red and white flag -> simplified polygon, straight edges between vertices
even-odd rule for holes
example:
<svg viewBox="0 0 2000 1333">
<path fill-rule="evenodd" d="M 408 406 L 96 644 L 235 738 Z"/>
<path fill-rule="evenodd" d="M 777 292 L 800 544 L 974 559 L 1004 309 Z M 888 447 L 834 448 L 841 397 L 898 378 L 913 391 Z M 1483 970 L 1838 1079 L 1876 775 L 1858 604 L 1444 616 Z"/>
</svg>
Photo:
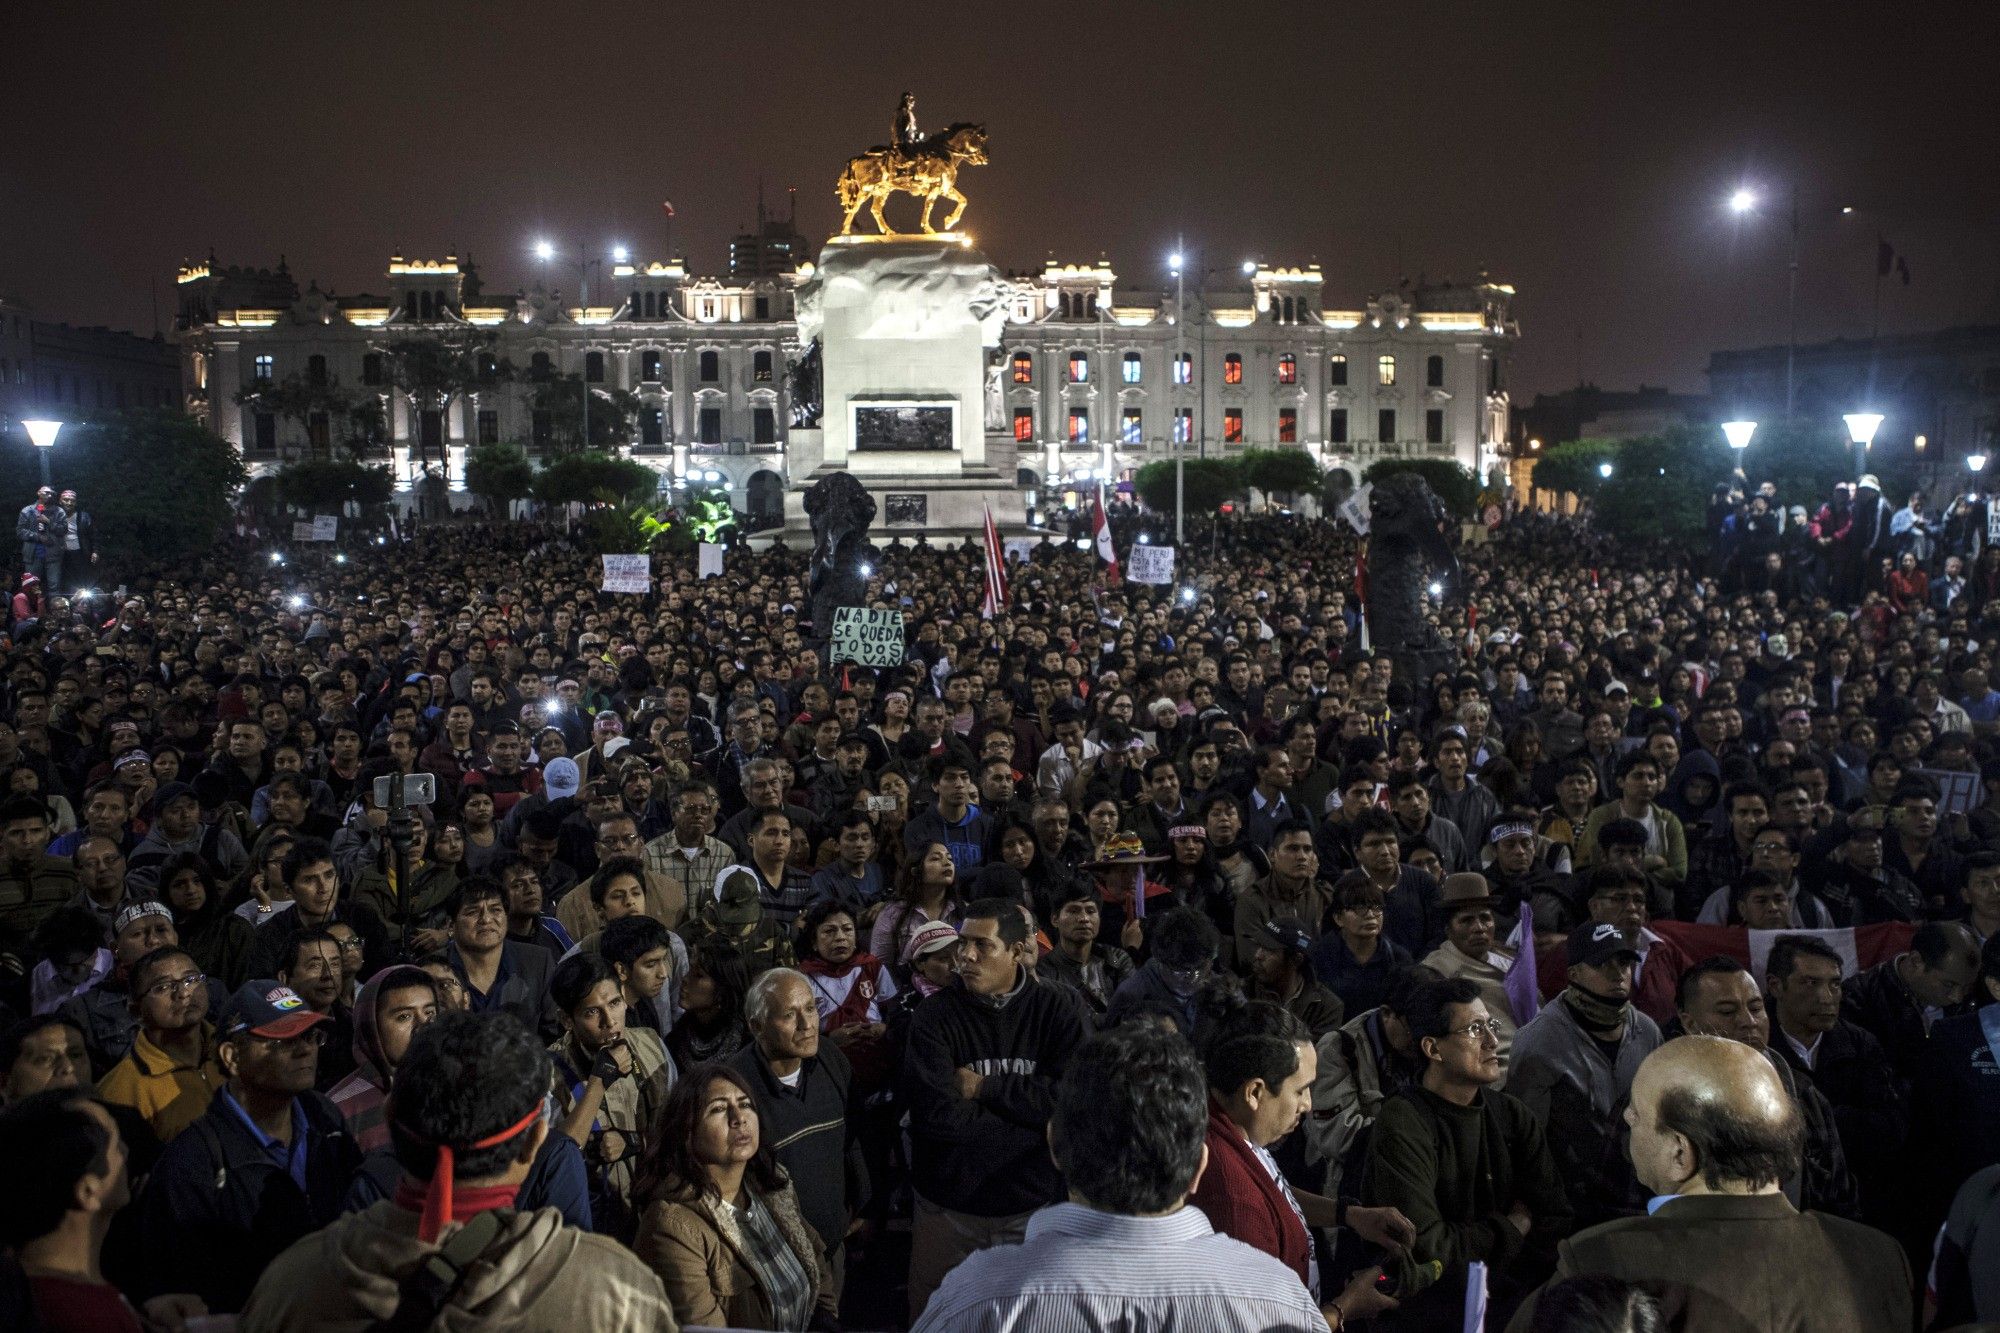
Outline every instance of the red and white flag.
<svg viewBox="0 0 2000 1333">
<path fill-rule="evenodd" d="M 1104 504 L 1102 487 L 1100 486 L 1095 497 L 1093 525 L 1097 557 L 1106 565 L 1105 582 L 1114 584 L 1123 581 Z"/>
<path fill-rule="evenodd" d="M 983 541 L 985 560 L 985 592 L 982 607 L 982 618 L 990 620 L 1007 607 L 1008 599 L 1003 547 L 989 505 L 985 507 Z"/>
</svg>

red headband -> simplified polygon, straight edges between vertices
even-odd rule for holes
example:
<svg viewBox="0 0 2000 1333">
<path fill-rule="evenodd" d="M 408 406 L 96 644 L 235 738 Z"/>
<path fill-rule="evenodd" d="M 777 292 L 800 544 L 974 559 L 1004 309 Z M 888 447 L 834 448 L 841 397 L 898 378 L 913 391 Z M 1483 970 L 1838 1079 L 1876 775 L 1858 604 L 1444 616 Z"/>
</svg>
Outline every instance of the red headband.
<svg viewBox="0 0 2000 1333">
<path fill-rule="evenodd" d="M 444 1223 L 452 1219 L 454 1208 L 455 1173 L 455 1154 L 451 1145 L 441 1143 L 435 1146 L 437 1155 L 432 1176 L 425 1192 L 419 1226 L 419 1238 L 426 1243 L 435 1243 Z M 466 1149 L 468 1153 L 500 1145 L 530 1127 L 543 1114 L 544 1103 L 539 1101 L 525 1116 L 508 1127 L 468 1145 Z"/>
</svg>

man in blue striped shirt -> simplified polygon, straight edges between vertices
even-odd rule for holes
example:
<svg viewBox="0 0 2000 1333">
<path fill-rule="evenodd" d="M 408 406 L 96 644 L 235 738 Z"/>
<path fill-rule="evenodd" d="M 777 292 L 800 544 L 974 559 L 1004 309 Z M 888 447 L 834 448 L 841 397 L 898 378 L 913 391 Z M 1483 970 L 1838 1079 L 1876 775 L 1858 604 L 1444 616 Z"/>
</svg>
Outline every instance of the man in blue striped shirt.
<svg viewBox="0 0 2000 1333">
<path fill-rule="evenodd" d="M 1023 1244 L 978 1250 L 948 1273 L 912 1333 L 1094 1333 L 1105 1328 L 1216 1333 L 1322 1333 L 1341 1324 L 1338 1310 L 1323 1314 L 1296 1275 L 1277 1259 L 1213 1230 L 1204 1214 L 1186 1202 L 1206 1164 L 1207 1086 L 1191 1049 L 1181 1036 L 1150 1024 L 1131 1024 L 1096 1036 L 1073 1054 L 1058 1089 L 1049 1131 L 1051 1153 L 1067 1179 L 1070 1201 L 1039 1209 L 1029 1220 Z"/>
</svg>

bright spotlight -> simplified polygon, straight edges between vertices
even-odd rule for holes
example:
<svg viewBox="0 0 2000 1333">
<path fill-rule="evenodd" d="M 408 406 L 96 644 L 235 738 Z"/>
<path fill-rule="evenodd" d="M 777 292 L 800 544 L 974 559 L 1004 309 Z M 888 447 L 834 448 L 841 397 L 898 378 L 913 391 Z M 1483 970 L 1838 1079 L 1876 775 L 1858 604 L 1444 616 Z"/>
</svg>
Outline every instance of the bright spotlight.
<svg viewBox="0 0 2000 1333">
<path fill-rule="evenodd" d="M 288 599 L 291 609 L 296 610 L 302 609 L 306 603 L 306 598 L 302 595 L 294 594 Z"/>
<path fill-rule="evenodd" d="M 1183 254 L 1178 250 L 1171 253 L 1168 258 L 1168 263 L 1170 270 L 1177 273 L 1181 270 L 1184 260 Z"/>
<path fill-rule="evenodd" d="M 1740 188 L 1731 194 L 1728 202 L 1731 210 L 1739 214 L 1748 212 L 1755 208 L 1758 201 L 1756 193 L 1748 188 Z"/>
<path fill-rule="evenodd" d="M 1257 270 L 1257 263 L 1253 260 L 1245 260 L 1242 264 L 1242 270 L 1245 275 L 1254 275 Z"/>
<path fill-rule="evenodd" d="M 1440 597 L 1443 591 L 1443 587 L 1441 581 L 1433 581 L 1428 586 L 1428 592 L 1433 597 Z"/>
<path fill-rule="evenodd" d="M 335 564 L 343 564 L 347 563 L 347 558 L 344 552 L 335 554 Z"/>
<path fill-rule="evenodd" d="M 270 561 L 274 564 L 282 564 L 285 558 L 281 552 L 274 551 L 270 553 Z"/>
<path fill-rule="evenodd" d="M 1611 462 L 1607 461 L 1599 464 L 1598 470 L 1600 477 L 1608 479 L 1613 475 L 1614 467 Z"/>
<path fill-rule="evenodd" d="M 544 261 L 551 259 L 555 253 L 553 245 L 546 240 L 536 242 L 534 249 L 537 258 Z"/>
<path fill-rule="evenodd" d="M 872 564 L 863 561 L 858 567 L 858 571 L 864 579 L 872 576 L 874 570 Z"/>
<path fill-rule="evenodd" d="M 1182 602 L 1186 604 L 1194 604 L 1197 595 L 1195 589 L 1191 587 L 1184 587 L 1180 594 Z"/>
<path fill-rule="evenodd" d="M 630 255 L 628 248 L 623 245 L 615 245 L 612 250 L 612 257 L 615 262 L 621 264 L 628 262 Z"/>
</svg>

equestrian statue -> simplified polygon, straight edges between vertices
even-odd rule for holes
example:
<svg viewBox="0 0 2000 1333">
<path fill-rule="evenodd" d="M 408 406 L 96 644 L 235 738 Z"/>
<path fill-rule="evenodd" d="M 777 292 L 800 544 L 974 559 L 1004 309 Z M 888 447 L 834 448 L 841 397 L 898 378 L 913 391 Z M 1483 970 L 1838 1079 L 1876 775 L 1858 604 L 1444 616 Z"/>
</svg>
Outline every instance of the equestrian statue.
<svg viewBox="0 0 2000 1333">
<path fill-rule="evenodd" d="M 920 233 L 935 234 L 940 228 L 932 225 L 931 214 L 940 197 L 956 202 L 941 229 L 948 232 L 958 224 L 970 201 L 955 187 L 959 167 L 987 164 L 985 126 L 961 121 L 926 137 L 919 132 L 915 117 L 914 96 L 905 92 L 894 118 L 892 143 L 876 146 L 850 160 L 837 185 L 837 196 L 844 211 L 841 235 L 851 235 L 859 211 L 866 205 L 882 235 L 898 235 L 884 216 L 884 205 L 892 194 L 901 191 L 923 199 Z"/>
</svg>

